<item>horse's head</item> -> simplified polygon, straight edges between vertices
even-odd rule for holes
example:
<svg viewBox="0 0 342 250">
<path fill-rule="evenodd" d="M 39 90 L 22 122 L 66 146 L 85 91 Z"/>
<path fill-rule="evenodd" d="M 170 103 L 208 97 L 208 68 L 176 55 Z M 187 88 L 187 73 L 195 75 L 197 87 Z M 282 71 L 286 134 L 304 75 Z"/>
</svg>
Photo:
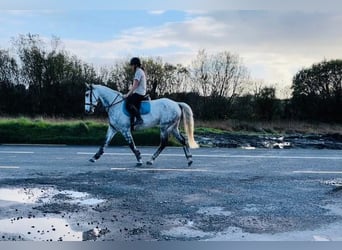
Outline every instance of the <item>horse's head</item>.
<svg viewBox="0 0 342 250">
<path fill-rule="evenodd" d="M 87 83 L 87 89 L 85 93 L 85 112 L 89 114 L 92 113 L 94 113 L 95 109 L 98 104 L 99 100 L 95 89 L 94 89 L 93 85 L 88 85 Z"/>
</svg>

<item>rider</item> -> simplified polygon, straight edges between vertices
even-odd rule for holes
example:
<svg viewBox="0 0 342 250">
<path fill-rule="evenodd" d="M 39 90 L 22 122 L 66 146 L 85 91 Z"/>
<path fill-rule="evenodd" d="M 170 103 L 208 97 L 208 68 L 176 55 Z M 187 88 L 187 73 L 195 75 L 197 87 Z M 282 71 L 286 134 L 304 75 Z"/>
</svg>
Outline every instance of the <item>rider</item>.
<svg viewBox="0 0 342 250">
<path fill-rule="evenodd" d="M 134 122 L 133 126 L 138 125 L 142 125 L 143 123 L 143 119 L 141 118 L 140 111 L 141 102 L 146 94 L 146 76 L 143 68 L 142 68 L 140 59 L 138 57 L 134 57 L 130 60 L 130 64 L 135 75 L 134 76 L 133 84 L 131 88 L 128 93 L 123 97 L 126 98 L 126 109 L 130 112 L 131 116 L 131 124 Z M 134 121 L 134 116 L 136 119 L 135 123 Z"/>
</svg>

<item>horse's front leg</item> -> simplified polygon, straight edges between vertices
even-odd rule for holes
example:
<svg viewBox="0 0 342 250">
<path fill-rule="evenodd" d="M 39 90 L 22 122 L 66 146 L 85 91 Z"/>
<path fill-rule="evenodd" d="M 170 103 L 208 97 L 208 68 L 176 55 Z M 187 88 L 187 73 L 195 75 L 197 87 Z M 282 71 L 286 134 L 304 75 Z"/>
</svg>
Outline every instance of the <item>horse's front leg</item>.
<svg viewBox="0 0 342 250">
<path fill-rule="evenodd" d="M 107 132 L 105 141 L 103 145 L 101 145 L 99 149 L 94 156 L 90 159 L 89 160 L 90 162 L 94 162 L 100 158 L 104 152 L 104 150 L 109 144 L 112 139 L 117 132 L 110 124 L 107 131 Z"/>
<path fill-rule="evenodd" d="M 130 148 L 134 154 L 137 160 L 137 166 L 141 166 L 143 163 L 140 151 L 136 148 L 132 135 L 130 131 L 131 130 L 127 130 L 121 133 L 123 134 L 123 135 L 126 141 L 127 141 Z"/>
</svg>

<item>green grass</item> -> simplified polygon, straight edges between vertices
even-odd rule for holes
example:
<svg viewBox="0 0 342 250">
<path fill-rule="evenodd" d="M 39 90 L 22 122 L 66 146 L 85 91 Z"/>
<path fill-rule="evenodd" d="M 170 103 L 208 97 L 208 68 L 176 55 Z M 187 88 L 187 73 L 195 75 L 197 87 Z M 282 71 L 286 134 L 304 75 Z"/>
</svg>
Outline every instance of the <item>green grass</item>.
<svg viewBox="0 0 342 250">
<path fill-rule="evenodd" d="M 2 118 L 0 121 L 0 143 L 12 143 L 35 144 L 57 144 L 80 145 L 98 145 L 103 143 L 104 141 L 108 125 L 107 122 L 101 121 L 79 121 L 55 120 L 33 119 L 24 118 L 12 119 L 6 119 Z M 141 146 L 154 145 L 159 145 L 160 139 L 159 129 L 156 128 L 133 132 L 133 136 L 136 144 Z M 111 145 L 128 145 L 120 133 L 119 132 L 113 139 Z M 169 145 L 178 145 L 175 140 L 171 139 Z"/>
<path fill-rule="evenodd" d="M 24 118 L 0 118 L 0 143 L 45 144 L 89 145 L 101 145 L 104 141 L 108 125 L 107 120 L 75 120 L 53 119 L 45 119 L 41 118 L 33 119 L 22 117 Z M 244 122 L 232 120 L 214 121 L 209 122 L 195 121 L 195 134 L 199 135 L 231 133 L 236 134 L 293 134 L 297 133 L 306 134 L 320 134 L 335 133 L 342 134 L 342 124 L 334 124 L 310 123 L 288 121 L 264 123 L 260 122 Z M 160 137 L 159 128 L 154 128 L 132 132 L 136 145 L 143 146 L 157 146 L 160 142 Z M 111 145 L 128 145 L 122 136 L 119 132 L 112 140 Z M 168 144 L 174 146 L 180 146 L 172 136 Z"/>
<path fill-rule="evenodd" d="M 195 133 L 198 134 L 205 134 L 209 133 L 218 134 L 222 134 L 226 132 L 226 131 L 221 129 L 215 128 L 202 127 L 198 127 L 195 129 Z"/>
<path fill-rule="evenodd" d="M 216 134 L 227 132 L 237 134 L 247 134 L 251 135 L 270 134 L 275 135 L 280 134 L 284 135 L 285 134 L 342 134 L 342 124 L 332 124 L 316 122 L 290 121 L 285 120 L 283 121 L 261 122 L 240 121 L 236 120 L 223 120 L 219 121 L 196 121 L 196 127 L 195 133 L 204 134 L 207 132 L 214 133 L 218 133 Z"/>
</svg>

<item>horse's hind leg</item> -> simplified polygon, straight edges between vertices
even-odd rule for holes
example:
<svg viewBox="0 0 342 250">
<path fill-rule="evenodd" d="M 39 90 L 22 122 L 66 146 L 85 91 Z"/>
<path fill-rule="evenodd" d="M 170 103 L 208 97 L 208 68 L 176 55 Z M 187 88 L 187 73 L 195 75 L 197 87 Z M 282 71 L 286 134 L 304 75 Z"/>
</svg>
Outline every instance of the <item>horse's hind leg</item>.
<svg viewBox="0 0 342 250">
<path fill-rule="evenodd" d="M 90 159 L 89 160 L 90 162 L 94 162 L 100 158 L 104 152 L 105 147 L 107 147 L 114 136 L 117 132 L 110 124 L 107 131 L 107 132 L 105 141 L 103 145 L 101 145 L 99 149 L 95 155 Z"/>
<path fill-rule="evenodd" d="M 192 154 L 190 152 L 189 147 L 186 141 L 186 140 L 183 135 L 179 132 L 178 128 L 174 128 L 172 132 L 172 133 L 178 141 L 182 144 L 185 155 L 188 161 L 188 166 L 190 167 L 192 164 L 193 163 L 192 158 Z"/>
<path fill-rule="evenodd" d="M 148 165 L 152 165 L 157 157 L 159 156 L 162 151 L 163 151 L 167 144 L 169 136 L 169 131 L 168 133 L 167 129 L 161 129 L 161 140 L 160 145 L 156 151 L 152 156 L 150 160 L 148 161 L 147 162 Z"/>
</svg>

